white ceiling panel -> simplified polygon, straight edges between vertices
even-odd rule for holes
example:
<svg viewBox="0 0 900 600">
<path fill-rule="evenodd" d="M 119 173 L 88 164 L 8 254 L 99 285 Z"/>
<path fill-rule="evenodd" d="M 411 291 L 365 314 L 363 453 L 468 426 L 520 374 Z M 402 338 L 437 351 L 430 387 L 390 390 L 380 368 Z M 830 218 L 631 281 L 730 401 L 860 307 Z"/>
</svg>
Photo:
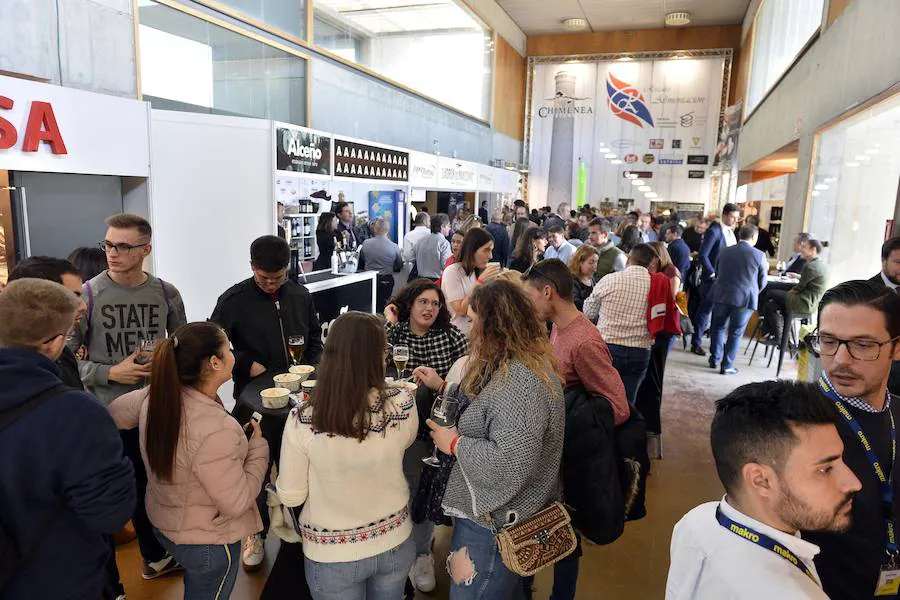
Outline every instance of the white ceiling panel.
<svg viewBox="0 0 900 600">
<path fill-rule="evenodd" d="M 587 32 L 594 31 L 664 27 L 664 18 L 667 13 L 684 10 L 691 14 L 691 26 L 738 24 L 742 22 L 750 0 L 497 0 L 498 4 L 504 9 L 526 34 L 566 33 L 561 22 L 567 18 L 585 18 L 589 24 Z"/>
</svg>

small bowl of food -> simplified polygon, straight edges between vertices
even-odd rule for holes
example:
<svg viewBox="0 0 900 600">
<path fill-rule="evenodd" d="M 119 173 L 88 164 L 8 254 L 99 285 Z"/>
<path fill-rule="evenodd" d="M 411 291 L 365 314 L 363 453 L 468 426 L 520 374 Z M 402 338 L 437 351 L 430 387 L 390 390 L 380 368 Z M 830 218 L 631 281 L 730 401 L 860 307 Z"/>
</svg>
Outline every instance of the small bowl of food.
<svg viewBox="0 0 900 600">
<path fill-rule="evenodd" d="M 276 387 L 286 389 L 292 392 L 296 392 L 300 390 L 300 385 L 303 380 L 303 376 L 293 373 L 277 374 L 273 378 Z"/>
<path fill-rule="evenodd" d="M 302 382 L 308 379 L 315 371 L 315 367 L 308 365 L 296 365 L 290 367 L 289 370 L 290 373 L 298 375 L 301 377 L 300 381 Z"/>
<path fill-rule="evenodd" d="M 261 391 L 260 394 L 263 406 L 270 409 L 280 409 L 286 407 L 289 401 L 290 390 L 279 387 L 268 388 Z"/>
</svg>

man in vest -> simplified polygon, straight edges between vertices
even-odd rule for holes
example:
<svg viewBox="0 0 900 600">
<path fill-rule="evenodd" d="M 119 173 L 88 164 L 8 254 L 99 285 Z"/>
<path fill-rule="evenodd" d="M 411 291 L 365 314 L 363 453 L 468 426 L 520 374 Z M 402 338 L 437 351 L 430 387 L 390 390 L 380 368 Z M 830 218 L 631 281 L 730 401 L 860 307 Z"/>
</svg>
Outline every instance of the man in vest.
<svg viewBox="0 0 900 600">
<path fill-rule="evenodd" d="M 595 275 L 595 281 L 598 281 L 610 273 L 624 271 L 626 267 L 627 257 L 624 252 L 617 248 L 610 237 L 612 229 L 609 222 L 598 217 L 590 221 L 589 226 L 590 233 L 589 238 L 590 243 L 598 250 L 599 258 L 597 269 Z"/>
</svg>

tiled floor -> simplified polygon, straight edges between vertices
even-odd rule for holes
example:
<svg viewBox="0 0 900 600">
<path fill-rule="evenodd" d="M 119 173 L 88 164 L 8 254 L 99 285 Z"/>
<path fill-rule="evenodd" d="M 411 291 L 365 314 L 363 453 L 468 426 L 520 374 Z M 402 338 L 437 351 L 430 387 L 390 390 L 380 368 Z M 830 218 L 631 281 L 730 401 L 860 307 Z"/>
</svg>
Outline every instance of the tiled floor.
<svg viewBox="0 0 900 600">
<path fill-rule="evenodd" d="M 664 460 L 654 462 L 647 492 L 648 517 L 628 524 L 622 537 L 609 546 L 588 546 L 582 559 L 577 598 L 581 600 L 618 599 L 648 600 L 663 598 L 668 564 L 669 545 L 672 527 L 683 514 L 699 503 L 718 498 L 723 493 L 715 474 L 708 443 L 708 428 L 715 400 L 741 384 L 774 378 L 775 368 L 765 369 L 765 361 L 756 360 L 753 367 L 747 367 L 747 358 L 739 354 L 737 365 L 741 373 L 726 378 L 708 368 L 705 359 L 682 351 L 679 346 L 671 353 L 667 368 L 663 407 L 663 438 Z M 129 600 L 172 600 L 183 597 L 180 577 L 149 582 L 140 579 L 138 544 L 132 543 L 119 549 L 119 563 Z M 258 599 L 278 543 L 269 540 L 266 568 L 254 574 L 240 573 L 232 599 Z M 442 528 L 437 533 L 436 561 L 439 578 L 439 588 L 431 594 L 418 594 L 420 599 L 447 599 L 448 581 L 441 567 L 445 559 L 449 530 Z M 547 600 L 553 575 L 548 571 L 538 575 L 536 599 Z M 793 378 L 796 370 L 793 361 L 786 359 L 782 377 Z"/>
</svg>

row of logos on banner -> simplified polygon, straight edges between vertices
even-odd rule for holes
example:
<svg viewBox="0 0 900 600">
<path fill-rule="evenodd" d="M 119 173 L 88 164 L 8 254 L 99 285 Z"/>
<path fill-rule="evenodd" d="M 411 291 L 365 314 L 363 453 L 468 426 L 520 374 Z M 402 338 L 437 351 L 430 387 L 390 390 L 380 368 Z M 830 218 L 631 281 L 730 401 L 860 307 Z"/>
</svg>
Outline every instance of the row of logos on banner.
<svg viewBox="0 0 900 600">
<path fill-rule="evenodd" d="M 404 183 L 416 188 L 515 193 L 518 187 L 518 175 L 511 171 L 437 155 L 386 147 L 360 141 L 346 139 L 284 123 L 275 123 L 274 132 L 276 155 L 276 171 L 284 173 L 308 174 L 319 178 L 337 178 Z"/>
</svg>

